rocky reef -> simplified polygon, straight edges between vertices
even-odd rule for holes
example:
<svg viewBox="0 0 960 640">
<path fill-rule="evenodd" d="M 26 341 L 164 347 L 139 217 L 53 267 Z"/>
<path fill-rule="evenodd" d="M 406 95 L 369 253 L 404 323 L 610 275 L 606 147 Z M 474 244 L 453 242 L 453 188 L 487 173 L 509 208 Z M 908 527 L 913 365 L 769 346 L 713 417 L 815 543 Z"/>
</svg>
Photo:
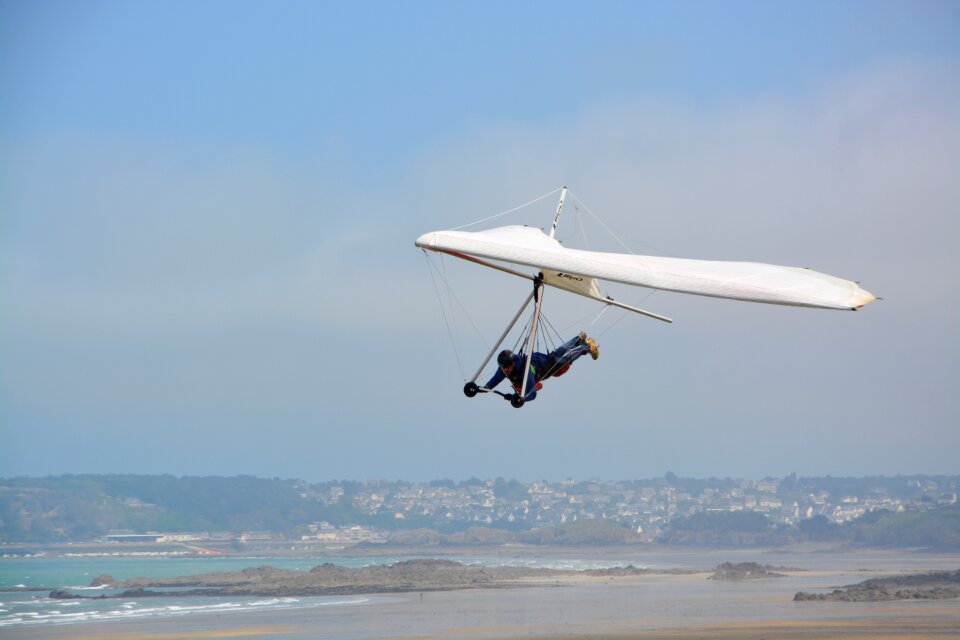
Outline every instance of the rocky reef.
<svg viewBox="0 0 960 640">
<path fill-rule="evenodd" d="M 921 599 L 950 599 L 960 597 L 960 570 L 942 571 L 870 579 L 857 584 L 834 590 L 830 593 L 822 594 L 799 592 L 794 597 L 794 601 L 829 601 L 864 602 Z"/>
<path fill-rule="evenodd" d="M 105 597 L 139 597 L 167 595 L 166 589 L 177 588 L 178 595 L 239 595 L 280 597 L 318 595 L 329 595 L 480 588 L 499 588 L 517 586 L 532 578 L 549 578 L 573 573 L 548 569 L 516 567 L 486 567 L 439 559 L 417 559 L 392 564 L 352 568 L 326 563 L 316 566 L 308 571 L 286 570 L 268 566 L 253 567 L 236 572 L 218 572 L 170 578 L 153 578 L 141 577 L 118 581 L 108 574 L 97 576 L 90 585 L 125 590 Z M 62 588 L 51 592 L 50 597 L 63 599 L 83 597 Z"/>
<path fill-rule="evenodd" d="M 794 571 L 799 570 L 786 567 L 777 567 L 769 565 L 761 565 L 755 562 L 749 562 L 735 563 L 726 562 L 719 565 L 715 568 L 714 573 L 707 579 L 717 580 L 732 581 L 773 578 L 786 577 L 782 571 Z"/>
</svg>

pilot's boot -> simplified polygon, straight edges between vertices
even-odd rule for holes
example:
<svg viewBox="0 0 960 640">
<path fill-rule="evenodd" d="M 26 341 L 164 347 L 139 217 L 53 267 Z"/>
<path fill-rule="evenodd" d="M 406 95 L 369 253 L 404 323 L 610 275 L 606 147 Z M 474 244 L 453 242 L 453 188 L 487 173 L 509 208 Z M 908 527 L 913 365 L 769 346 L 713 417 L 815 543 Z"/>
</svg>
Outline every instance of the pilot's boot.
<svg viewBox="0 0 960 640">
<path fill-rule="evenodd" d="M 591 357 L 595 360 L 597 360 L 599 356 L 599 348 L 595 340 L 591 338 L 586 338 L 586 344 L 588 345 Z"/>
</svg>

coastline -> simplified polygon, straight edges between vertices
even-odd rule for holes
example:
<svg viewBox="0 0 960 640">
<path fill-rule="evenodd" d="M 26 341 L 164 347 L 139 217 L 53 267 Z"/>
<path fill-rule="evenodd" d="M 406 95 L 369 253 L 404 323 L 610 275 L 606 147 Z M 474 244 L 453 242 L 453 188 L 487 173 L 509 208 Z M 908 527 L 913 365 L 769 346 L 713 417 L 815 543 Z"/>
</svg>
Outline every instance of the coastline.
<svg viewBox="0 0 960 640">
<path fill-rule="evenodd" d="M 89 588 L 110 591 L 91 596 L 78 589 L 59 588 L 50 592 L 48 598 L 62 600 L 94 600 L 167 597 L 174 593 L 181 597 L 204 597 L 244 596 L 267 598 L 284 598 L 322 596 L 346 596 L 393 593 L 446 591 L 468 589 L 506 589 L 533 586 L 565 586 L 592 580 L 619 580 L 648 575 L 688 575 L 696 572 L 682 569 L 653 570 L 635 567 L 631 565 L 602 569 L 568 570 L 511 566 L 490 566 L 479 564 L 465 564 L 447 559 L 413 559 L 393 563 L 351 568 L 327 562 L 304 571 L 278 569 L 267 565 L 230 572 L 221 572 L 165 577 L 137 577 L 119 581 L 105 573 L 94 578 Z"/>
<path fill-rule="evenodd" d="M 767 579 L 743 589 L 743 585 L 718 585 L 702 573 L 682 575 L 647 575 L 612 580 L 587 575 L 558 588 L 539 584 L 516 590 L 490 589 L 382 594 L 352 606 L 337 607 L 307 606 L 272 612 L 245 612 L 225 616 L 213 614 L 5 630 L 5 637 L 29 640 L 42 638 L 96 640 L 203 640 L 213 638 L 287 638 L 294 640 L 322 637 L 334 640 L 389 638 L 396 640 L 465 638 L 471 640 L 538 638 L 633 640 L 688 640 L 710 638 L 721 640 L 785 640 L 838 638 L 855 639 L 918 640 L 922 638 L 960 638 L 960 601 L 860 603 L 791 603 L 792 584 Z M 839 573 L 802 582 L 823 584 L 846 579 L 846 573 Z"/>
<path fill-rule="evenodd" d="M 229 637 L 352 640 L 372 638 L 500 638 L 605 638 L 627 640 L 691 639 L 695 638 L 792 640 L 796 638 L 960 638 L 960 600 L 872 602 L 793 602 L 797 591 L 825 592 L 881 575 L 894 575 L 960 567 L 960 555 L 877 550 L 853 553 L 824 553 L 808 550 L 660 550 L 655 553 L 592 554 L 582 549 L 566 549 L 564 554 L 521 558 L 529 566 L 581 564 L 604 565 L 626 561 L 672 567 L 687 565 L 698 571 L 677 573 L 649 571 L 628 575 L 567 572 L 559 585 L 556 578 L 530 577 L 516 578 L 523 588 L 477 588 L 448 591 L 395 591 L 352 597 L 302 596 L 272 606 L 254 598 L 145 598 L 138 601 L 139 618 L 125 618 L 126 614 L 75 622 L 9 626 L 2 629 L 3 638 L 51 638 L 184 640 Z M 801 569 L 781 577 L 741 581 L 708 580 L 713 568 L 722 562 L 743 560 Z M 65 613 L 82 611 L 84 604 L 60 610 Z M 269 559 L 255 558 L 249 565 L 269 564 Z M 93 572 L 99 563 L 93 558 L 87 564 Z M 146 564 L 158 567 L 167 561 L 157 560 Z M 124 566 L 124 560 L 114 559 L 114 566 Z M 127 601 L 115 600 L 112 609 Z M 199 559 L 197 567 L 211 565 Z"/>
</svg>

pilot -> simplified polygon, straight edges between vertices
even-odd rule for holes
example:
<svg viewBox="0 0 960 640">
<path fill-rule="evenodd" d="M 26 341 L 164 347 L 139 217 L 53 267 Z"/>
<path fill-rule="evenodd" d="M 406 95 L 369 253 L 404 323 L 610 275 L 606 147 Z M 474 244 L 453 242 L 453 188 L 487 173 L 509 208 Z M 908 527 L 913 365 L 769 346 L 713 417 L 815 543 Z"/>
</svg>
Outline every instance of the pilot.
<svg viewBox="0 0 960 640">
<path fill-rule="evenodd" d="M 542 387 L 541 382 L 551 377 L 558 377 L 566 373 L 573 361 L 588 352 L 595 361 L 599 356 L 599 348 L 595 340 L 587 336 L 586 332 L 582 332 L 548 354 L 534 352 L 530 364 L 530 372 L 527 382 L 527 393 L 523 395 L 523 401 L 530 401 L 536 398 L 536 394 Z M 497 360 L 499 367 L 493 376 L 482 388 L 489 390 L 496 387 L 504 378 L 508 378 L 517 393 L 521 394 L 525 357 L 504 349 L 498 355 Z"/>
</svg>

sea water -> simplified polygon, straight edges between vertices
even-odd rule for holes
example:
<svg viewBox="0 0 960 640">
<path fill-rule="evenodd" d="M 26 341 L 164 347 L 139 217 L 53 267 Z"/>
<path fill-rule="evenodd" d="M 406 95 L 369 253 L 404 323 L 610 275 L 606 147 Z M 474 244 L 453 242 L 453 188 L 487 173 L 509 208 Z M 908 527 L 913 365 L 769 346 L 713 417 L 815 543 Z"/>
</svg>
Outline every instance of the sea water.
<svg viewBox="0 0 960 640">
<path fill-rule="evenodd" d="M 108 574 L 119 580 L 141 577 L 162 578 L 214 572 L 236 572 L 246 568 L 266 565 L 286 570 L 305 571 L 325 562 L 353 568 L 374 565 L 387 565 L 412 558 L 408 556 L 322 557 L 188 557 L 95 555 L 80 557 L 58 557 L 0 558 L 0 628 L 41 625 L 56 625 L 72 623 L 213 613 L 227 614 L 245 611 L 263 611 L 302 608 L 364 605 L 380 600 L 384 597 L 322 597 L 276 598 L 196 596 L 178 596 L 119 599 L 115 598 L 69 600 L 48 598 L 49 591 L 59 587 L 90 598 L 119 595 L 123 590 L 89 587 L 92 580 L 102 574 Z M 576 570 L 602 568 L 628 564 L 618 559 L 459 556 L 449 558 L 467 564 L 490 566 L 508 565 Z"/>
</svg>

